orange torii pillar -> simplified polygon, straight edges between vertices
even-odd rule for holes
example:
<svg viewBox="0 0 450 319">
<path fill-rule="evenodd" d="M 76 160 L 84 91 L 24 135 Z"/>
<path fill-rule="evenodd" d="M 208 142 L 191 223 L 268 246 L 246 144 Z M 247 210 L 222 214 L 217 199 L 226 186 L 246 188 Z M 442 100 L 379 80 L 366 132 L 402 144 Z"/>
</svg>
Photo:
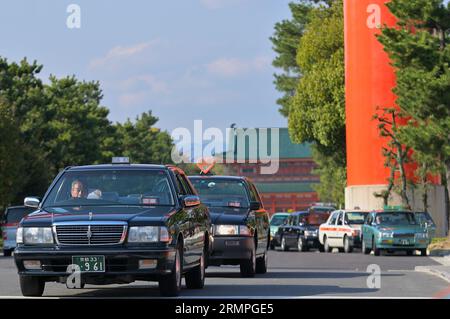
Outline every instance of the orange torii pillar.
<svg viewBox="0 0 450 319">
<path fill-rule="evenodd" d="M 358 207 L 362 209 L 383 209 L 383 200 L 375 197 L 374 193 L 386 189 L 389 175 L 389 171 L 384 165 L 385 159 L 382 153 L 382 147 L 387 145 L 386 139 L 381 138 L 376 121 L 372 119 L 378 107 L 391 107 L 395 105 L 396 97 L 392 91 L 396 82 L 396 77 L 388 56 L 375 36 L 381 32 L 380 28 L 384 25 L 393 26 L 396 20 L 385 4 L 389 0 L 344 0 L 345 41 L 346 97 L 347 172 L 348 180 L 345 194 L 346 208 L 351 209 Z M 443 189 L 436 186 L 432 191 L 432 206 L 430 210 L 435 218 L 441 220 L 444 202 L 443 195 Z M 420 195 L 413 197 L 413 206 L 420 210 Z M 389 204 L 394 205 L 400 204 L 399 198 L 394 198 Z M 412 172 L 410 168 L 409 176 Z"/>
</svg>

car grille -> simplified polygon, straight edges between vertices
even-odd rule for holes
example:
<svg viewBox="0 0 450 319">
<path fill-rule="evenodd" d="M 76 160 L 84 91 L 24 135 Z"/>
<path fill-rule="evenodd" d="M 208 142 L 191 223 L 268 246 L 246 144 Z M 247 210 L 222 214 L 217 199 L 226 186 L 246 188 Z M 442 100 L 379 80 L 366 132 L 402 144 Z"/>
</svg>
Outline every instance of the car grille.
<svg viewBox="0 0 450 319">
<path fill-rule="evenodd" d="M 59 225 L 55 226 L 55 230 L 58 243 L 61 245 L 108 245 L 121 244 L 125 238 L 126 232 L 126 225 L 99 225 Z"/>
<path fill-rule="evenodd" d="M 396 238 L 414 238 L 415 234 L 413 233 L 408 233 L 398 234 L 394 233 L 393 237 Z"/>
</svg>

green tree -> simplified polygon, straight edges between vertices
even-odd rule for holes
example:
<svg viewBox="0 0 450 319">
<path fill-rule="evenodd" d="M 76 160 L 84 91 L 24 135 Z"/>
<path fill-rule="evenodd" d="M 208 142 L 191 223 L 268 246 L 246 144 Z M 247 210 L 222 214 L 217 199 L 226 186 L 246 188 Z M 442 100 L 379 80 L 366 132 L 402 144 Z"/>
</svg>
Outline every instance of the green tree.
<svg viewBox="0 0 450 319">
<path fill-rule="evenodd" d="M 448 194 L 448 180 L 450 168 L 450 48 L 448 40 L 450 36 L 450 4 L 444 4 L 443 0 L 393 0 L 387 4 L 390 10 L 398 19 L 397 25 L 393 27 L 384 27 L 379 39 L 384 46 L 392 61 L 397 77 L 397 85 L 393 92 L 399 97 L 396 102 L 400 108 L 409 118 L 408 124 L 401 128 L 402 141 L 414 150 L 414 158 L 418 163 L 419 170 L 418 175 L 423 179 L 429 173 L 441 175 L 442 182 L 446 189 L 447 213 L 449 205 Z"/>
<path fill-rule="evenodd" d="M 120 142 L 120 148 L 121 152 L 124 156 L 128 156 L 133 163 L 144 163 L 167 164 L 172 163 L 171 156 L 171 152 L 173 145 L 170 135 L 166 132 L 162 132 L 154 126 L 157 122 L 159 118 L 152 116 L 151 110 L 136 117 L 134 124 L 129 118 L 124 124 L 116 123 L 117 132 Z"/>
<path fill-rule="evenodd" d="M 336 0 L 324 5 L 315 6 L 308 12 L 308 22 L 298 43 L 296 61 L 302 75 L 298 81 L 294 96 L 290 102 L 289 115 L 289 129 L 291 137 L 297 143 L 311 142 L 314 146 L 314 159 L 319 166 L 316 172 L 320 175 L 321 183 L 315 186 L 320 198 L 334 201 L 342 205 L 344 201 L 344 189 L 346 185 L 346 148 L 345 125 L 345 79 L 344 56 L 343 5 L 342 0 Z"/>
</svg>

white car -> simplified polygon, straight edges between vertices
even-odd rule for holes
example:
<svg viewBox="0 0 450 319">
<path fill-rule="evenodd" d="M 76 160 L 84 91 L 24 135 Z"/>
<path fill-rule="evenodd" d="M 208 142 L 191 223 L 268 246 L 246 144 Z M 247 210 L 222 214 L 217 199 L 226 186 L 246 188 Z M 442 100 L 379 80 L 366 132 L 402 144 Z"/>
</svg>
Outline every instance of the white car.
<svg viewBox="0 0 450 319">
<path fill-rule="evenodd" d="M 322 224 L 319 229 L 319 240 L 324 248 L 324 252 L 330 252 L 333 248 L 337 248 L 341 251 L 348 253 L 352 252 L 354 247 L 360 247 L 361 243 L 360 236 L 361 228 L 369 212 L 368 211 L 350 210 L 336 210 L 330 214 L 330 216 L 326 223 Z"/>
</svg>

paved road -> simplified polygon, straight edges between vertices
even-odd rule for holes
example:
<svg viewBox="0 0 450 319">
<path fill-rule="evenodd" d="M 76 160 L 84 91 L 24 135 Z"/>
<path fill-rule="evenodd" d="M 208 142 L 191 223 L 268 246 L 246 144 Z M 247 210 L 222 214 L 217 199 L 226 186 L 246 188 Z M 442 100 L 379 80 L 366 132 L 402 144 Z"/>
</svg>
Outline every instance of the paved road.
<svg viewBox="0 0 450 319">
<path fill-rule="evenodd" d="M 382 256 L 364 255 L 358 252 L 351 254 L 342 254 L 334 253 L 328 254 L 312 252 L 306 253 L 271 251 L 269 257 L 269 273 L 251 278 L 240 278 L 238 267 L 210 267 L 207 271 L 206 287 L 202 290 L 191 290 L 183 289 L 182 297 L 332 297 L 434 297 L 441 291 L 449 289 L 450 283 L 432 275 L 414 271 L 415 266 L 439 265 L 436 261 L 428 257 L 412 256 Z M 57 297 L 159 297 L 156 283 L 137 282 L 129 285 L 96 286 L 86 285 L 86 289 L 78 290 L 67 290 L 64 284 L 47 283 L 44 296 Z M 12 258 L 0 257 L 0 296 L 21 296 L 15 267 Z M 367 266 L 375 263 L 381 267 L 381 289 L 372 289 L 367 286 Z"/>
</svg>

